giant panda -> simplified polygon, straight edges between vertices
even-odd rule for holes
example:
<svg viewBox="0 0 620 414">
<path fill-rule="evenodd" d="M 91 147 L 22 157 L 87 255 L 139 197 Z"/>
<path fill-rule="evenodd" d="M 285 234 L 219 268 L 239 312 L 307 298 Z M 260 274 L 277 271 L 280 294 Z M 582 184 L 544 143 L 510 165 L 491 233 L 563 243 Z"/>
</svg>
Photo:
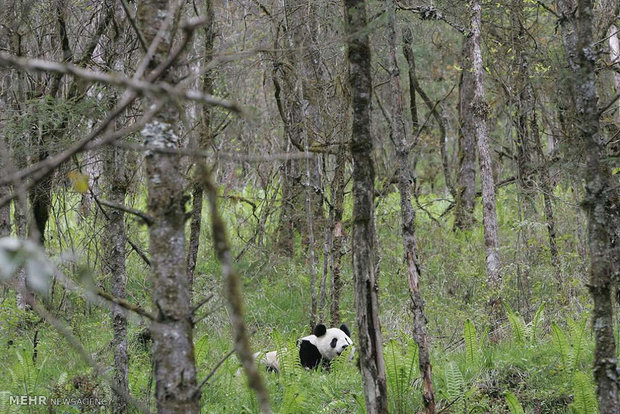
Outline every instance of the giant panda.
<svg viewBox="0 0 620 414">
<path fill-rule="evenodd" d="M 352 341 L 350 337 L 350 332 L 347 326 L 343 324 L 338 328 L 331 328 L 327 329 L 325 325 L 319 324 L 313 329 L 313 334 L 302 338 L 297 341 L 301 365 L 307 369 L 314 369 L 321 365 L 325 368 L 329 368 L 331 360 L 342 354 L 346 348 L 352 345 Z"/>
<path fill-rule="evenodd" d="M 299 349 L 299 356 L 301 365 L 308 370 L 318 368 L 321 364 L 324 368 L 329 369 L 331 360 L 343 353 L 346 348 L 352 345 L 352 341 L 350 337 L 350 332 L 347 326 L 343 324 L 338 328 L 326 328 L 324 324 L 319 324 L 314 329 L 312 334 L 297 340 L 297 346 Z M 276 350 L 264 353 L 259 352 L 254 354 L 255 360 L 259 358 L 259 362 L 266 367 L 267 371 L 272 372 L 279 372 L 280 367 Z"/>
</svg>

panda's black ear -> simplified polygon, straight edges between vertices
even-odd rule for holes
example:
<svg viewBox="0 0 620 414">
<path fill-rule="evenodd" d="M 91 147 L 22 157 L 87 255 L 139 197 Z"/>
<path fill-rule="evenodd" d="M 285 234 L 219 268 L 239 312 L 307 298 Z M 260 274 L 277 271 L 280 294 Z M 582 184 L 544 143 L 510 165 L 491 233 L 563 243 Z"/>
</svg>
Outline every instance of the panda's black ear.
<svg viewBox="0 0 620 414">
<path fill-rule="evenodd" d="M 326 334 L 326 330 L 327 330 L 326 326 L 322 324 L 318 324 L 314 329 L 313 334 L 318 337 L 320 337 Z"/>
<path fill-rule="evenodd" d="M 340 328 L 347 336 L 351 337 L 351 334 L 349 328 L 345 325 L 347 324 L 342 324 L 340 327 Z"/>
</svg>

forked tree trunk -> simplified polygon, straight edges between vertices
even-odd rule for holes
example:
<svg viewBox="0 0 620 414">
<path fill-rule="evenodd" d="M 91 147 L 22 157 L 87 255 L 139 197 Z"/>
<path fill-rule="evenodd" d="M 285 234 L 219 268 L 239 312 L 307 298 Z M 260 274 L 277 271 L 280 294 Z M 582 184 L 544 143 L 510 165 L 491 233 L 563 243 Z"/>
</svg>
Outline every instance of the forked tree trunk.
<svg viewBox="0 0 620 414">
<path fill-rule="evenodd" d="M 364 388 L 367 413 L 371 414 L 388 413 L 387 389 L 381 330 L 379 321 L 378 286 L 375 267 L 374 181 L 375 177 L 373 158 L 373 142 L 371 134 L 371 113 L 370 109 L 372 93 L 371 68 L 371 56 L 367 24 L 365 0 L 344 0 L 345 23 L 347 38 L 349 70 L 349 80 L 351 89 L 353 114 L 350 150 L 353 158 L 353 267 L 356 313 L 359 340 L 360 366 Z"/>
<path fill-rule="evenodd" d="M 484 71 L 481 46 L 481 21 L 482 11 L 481 0 L 474 0 L 470 2 L 471 8 L 471 22 L 472 62 L 474 81 L 474 96 L 471 105 L 473 122 L 477 144 L 482 182 L 483 220 L 486 255 L 487 285 L 490 292 L 489 314 L 494 331 L 498 326 L 502 315 L 501 292 L 502 283 L 500 273 L 499 243 L 494 183 L 487 125 L 489 109 L 485 99 L 484 77 Z"/>
<path fill-rule="evenodd" d="M 426 328 L 426 317 L 424 313 L 424 302 L 420 288 L 420 271 L 415 236 L 415 211 L 411 202 L 411 195 L 412 178 L 409 168 L 409 160 L 410 150 L 413 144 L 411 140 L 411 131 L 404 113 L 404 107 L 401 94 L 400 73 L 397 60 L 395 8 L 394 0 L 386 0 L 386 10 L 388 17 L 388 38 L 389 48 L 391 84 L 391 120 L 390 131 L 392 135 L 392 140 L 395 144 L 398 173 L 398 187 L 400 195 L 401 223 L 405 260 L 407 267 L 408 283 L 414 318 L 413 332 L 415 341 L 418 347 L 418 359 L 423 389 L 422 395 L 426 414 L 435 414 L 435 405 L 430 358 L 430 348 Z M 410 54 L 410 70 L 415 70 L 413 63 L 413 54 Z M 417 112 L 414 99 L 411 103 L 412 114 Z M 414 75 L 409 79 L 415 79 Z M 413 89 L 415 85 L 409 85 Z"/>
<path fill-rule="evenodd" d="M 620 413 L 618 394 L 618 380 L 613 323 L 613 303 L 612 299 L 614 267 L 614 255 L 618 254 L 617 246 L 614 246 L 614 226 L 609 223 L 618 223 L 618 190 L 614 186 L 609 165 L 606 161 L 605 148 L 601 139 L 599 106 L 596 85 L 595 62 L 596 55 L 593 34 L 593 0 L 578 0 L 576 14 L 567 14 L 574 4 L 572 1 L 558 0 L 558 7 L 566 21 L 562 27 L 565 47 L 570 69 L 568 81 L 571 85 L 577 118 L 578 130 L 575 145 L 585 156 L 585 195 L 581 204 L 588 218 L 588 244 L 590 251 L 590 278 L 588 286 L 594 305 L 592 314 L 595 340 L 594 361 L 594 378 L 596 382 L 599 407 L 601 413 Z"/>
<path fill-rule="evenodd" d="M 152 294 L 153 306 L 157 313 L 157 319 L 151 324 L 152 348 L 156 386 L 157 412 L 162 413 L 199 413 L 200 394 L 197 389 L 193 339 L 193 329 L 189 288 L 185 263 L 185 213 L 184 209 L 185 199 L 183 191 L 185 184 L 179 155 L 157 152 L 157 149 L 179 148 L 180 138 L 174 127 L 180 117 L 173 103 L 168 103 L 142 131 L 146 149 L 146 171 L 148 191 L 148 210 L 153 219 L 149 231 L 153 290 Z M 151 43 L 162 26 L 170 21 L 168 1 L 160 0 L 146 0 L 139 4 L 137 16 L 147 44 Z M 165 61 L 173 34 L 167 33 L 162 39 L 151 63 L 151 68 Z M 175 85 L 174 70 L 169 69 L 163 77 L 164 81 Z"/>
</svg>

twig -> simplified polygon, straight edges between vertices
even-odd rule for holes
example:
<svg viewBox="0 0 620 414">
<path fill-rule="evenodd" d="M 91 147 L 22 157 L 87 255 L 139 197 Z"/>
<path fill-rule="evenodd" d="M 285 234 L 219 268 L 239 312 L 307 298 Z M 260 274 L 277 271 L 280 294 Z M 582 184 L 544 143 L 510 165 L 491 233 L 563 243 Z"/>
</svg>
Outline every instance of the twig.
<svg viewBox="0 0 620 414">
<path fill-rule="evenodd" d="M 164 82 L 156 83 L 139 79 L 129 78 L 118 72 L 103 72 L 81 68 L 73 64 L 56 62 L 38 59 L 32 59 L 20 57 L 4 52 L 0 52 L 0 64 L 13 67 L 32 72 L 40 72 L 72 75 L 91 82 L 103 83 L 125 88 L 141 95 L 147 95 L 164 96 L 193 101 L 204 104 L 222 107 L 237 113 L 242 113 L 241 109 L 238 105 L 216 97 L 208 95 L 196 90 L 183 90 Z"/>
<path fill-rule="evenodd" d="M 136 216 L 142 219 L 145 223 L 148 226 L 152 225 L 154 219 L 150 216 L 144 212 L 130 207 L 108 201 L 103 199 L 99 199 L 99 203 L 108 207 L 128 213 Z"/>
<path fill-rule="evenodd" d="M 242 162 L 263 162 L 282 161 L 304 159 L 310 157 L 303 153 L 280 153 L 264 155 L 255 155 L 232 153 L 227 153 L 215 152 L 208 150 L 198 150 L 178 148 L 148 148 L 149 151 L 157 153 L 172 154 L 182 156 L 198 158 L 205 158 L 213 156 L 217 159 L 221 159 Z M 142 152 L 148 150 L 142 145 L 125 142 L 116 142 L 113 144 L 117 147 L 129 150 L 138 151 Z"/>
<path fill-rule="evenodd" d="M 37 314 L 63 335 L 70 345 L 95 372 L 97 376 L 103 378 L 115 392 L 124 398 L 127 402 L 131 404 L 143 413 L 150 413 L 150 410 L 141 402 L 137 400 L 117 386 L 116 382 L 106 375 L 106 370 L 98 364 L 84 348 L 76 336 L 59 320 L 55 317 L 45 308 L 35 301 L 34 296 L 26 296 L 27 302 Z"/>
<path fill-rule="evenodd" d="M 232 349 L 219 361 L 218 362 L 211 371 L 206 377 L 198 386 L 195 392 L 199 392 L 200 390 L 208 381 L 215 373 L 220 366 L 233 354 L 235 350 L 233 349 Z"/>
<path fill-rule="evenodd" d="M 127 310 L 132 311 L 139 315 L 143 316 L 153 321 L 157 320 L 156 316 L 136 305 L 131 303 L 124 299 L 119 298 L 110 294 L 106 292 L 101 289 L 97 288 L 95 292 L 98 296 L 108 301 L 118 305 Z"/>
<path fill-rule="evenodd" d="M 143 35 L 137 26 L 137 25 L 129 10 L 128 6 L 125 0 L 119 0 L 131 25 L 133 29 L 137 36 L 143 50 L 145 53 L 148 49 L 146 42 Z"/>
<path fill-rule="evenodd" d="M 611 100 L 610 102 L 601 109 L 600 109 L 598 114 L 599 116 L 599 117 L 613 105 L 620 97 L 620 93 L 617 93 Z"/>
<path fill-rule="evenodd" d="M 193 314 L 195 314 L 200 308 L 201 307 L 213 298 L 213 293 L 211 293 L 208 295 L 197 304 L 194 306 L 191 312 Z"/>
</svg>

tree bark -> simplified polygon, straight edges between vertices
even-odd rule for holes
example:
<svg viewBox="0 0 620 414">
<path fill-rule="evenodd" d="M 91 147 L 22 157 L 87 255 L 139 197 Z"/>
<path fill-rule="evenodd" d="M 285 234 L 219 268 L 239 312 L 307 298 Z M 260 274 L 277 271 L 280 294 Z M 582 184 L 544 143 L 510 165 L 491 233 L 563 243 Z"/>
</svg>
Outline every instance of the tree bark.
<svg viewBox="0 0 620 414">
<path fill-rule="evenodd" d="M 472 55 L 472 38 L 467 36 L 464 40 L 461 64 L 462 68 L 459 81 L 459 101 L 458 105 L 459 123 L 458 146 L 458 173 L 455 206 L 455 220 L 454 225 L 455 229 L 465 230 L 471 228 L 474 223 L 474 212 L 476 193 L 475 183 L 476 179 L 476 142 L 471 104 L 474 97 L 474 82 L 471 59 Z"/>
<path fill-rule="evenodd" d="M 197 388 L 193 340 L 193 330 L 189 288 L 185 263 L 185 235 L 184 231 L 185 215 L 184 207 L 185 201 L 183 190 L 185 186 L 179 155 L 157 152 L 148 149 L 167 148 L 179 148 L 180 138 L 174 126 L 180 117 L 173 103 L 167 103 L 151 122 L 144 127 L 142 134 L 147 151 L 146 166 L 148 193 L 148 209 L 153 221 L 149 228 L 152 279 L 153 285 L 153 308 L 157 310 L 157 319 L 151 324 L 152 348 L 156 386 L 157 409 L 159 413 L 199 413 L 200 392 Z M 139 4 L 137 16 L 146 42 L 150 44 L 162 26 L 167 25 L 171 17 L 168 2 L 164 0 L 146 0 Z M 163 36 L 150 64 L 151 69 L 166 60 L 174 34 L 168 33 Z M 170 69 L 163 76 L 163 80 L 175 85 L 174 70 Z"/>
<path fill-rule="evenodd" d="M 106 272 L 110 277 L 112 295 L 119 299 L 126 299 L 126 287 L 127 277 L 125 264 L 126 250 L 126 240 L 124 212 L 119 209 L 109 209 L 105 226 L 105 233 L 104 242 L 105 254 L 104 263 Z M 118 389 L 122 390 L 125 395 L 129 395 L 129 358 L 127 346 L 127 320 L 126 311 L 122 307 L 115 305 L 112 312 L 113 334 L 112 345 L 114 357 L 114 380 Z M 125 159 L 124 152 L 117 148 L 111 147 L 106 149 L 104 157 L 104 174 L 106 198 L 113 203 L 124 205 L 128 186 L 127 178 L 124 173 Z M 115 400 L 113 406 L 113 413 L 125 413 L 127 409 L 127 403 L 121 394 L 115 393 Z"/>
<path fill-rule="evenodd" d="M 400 195 L 401 223 L 405 260 L 407 267 L 408 283 L 414 318 L 413 332 L 415 341 L 418 347 L 418 360 L 423 389 L 422 396 L 426 414 L 435 414 L 435 402 L 432 378 L 432 369 L 430 361 L 430 348 L 426 328 L 427 321 L 424 311 L 425 304 L 420 289 L 420 271 L 415 236 L 415 211 L 411 202 L 411 188 L 413 181 L 411 176 L 409 162 L 410 150 L 413 144 L 410 140 L 410 128 L 404 115 L 403 102 L 401 94 L 400 74 L 397 59 L 395 5 L 393 0 L 386 0 L 386 11 L 388 18 L 388 35 L 390 70 L 391 102 L 391 120 L 390 131 L 395 145 L 398 174 L 398 187 Z M 408 58 L 410 66 L 410 80 L 417 78 L 411 71 L 415 69 L 412 53 Z M 414 99 L 411 103 L 412 114 L 418 114 Z M 410 84 L 410 88 L 414 90 L 415 86 Z M 411 91 L 409 96 L 416 96 Z"/>
<path fill-rule="evenodd" d="M 194 176 L 194 181 L 192 187 L 192 205 L 189 242 L 187 257 L 187 275 L 190 292 L 190 297 L 192 296 L 197 259 L 200 242 L 200 238 L 202 219 L 203 197 L 203 187 L 198 178 Z M 206 68 L 212 60 L 215 34 L 214 10 L 213 9 L 212 0 L 205 0 L 205 11 L 204 15 L 208 20 L 204 28 L 204 52 L 203 64 Z M 200 123 L 197 134 L 196 141 L 196 150 L 204 150 L 211 139 L 211 122 L 210 109 L 206 106 L 202 106 L 200 112 Z M 202 91 L 207 94 L 212 94 L 213 88 L 213 81 L 211 71 L 207 70 L 203 75 Z"/>
<path fill-rule="evenodd" d="M 612 298 L 614 267 L 614 255 L 618 254 L 617 246 L 614 245 L 614 227 L 609 223 L 618 223 L 618 190 L 615 188 L 609 165 L 606 161 L 605 148 L 602 141 L 596 84 L 595 64 L 596 56 L 593 35 L 593 9 L 594 5 L 592 0 L 578 0 L 576 15 L 566 14 L 574 4 L 567 0 L 558 0 L 558 8 L 566 22 L 562 27 L 566 54 L 570 69 L 568 81 L 571 86 L 578 126 L 575 145 L 585 156 L 585 196 L 581 203 L 588 219 L 588 244 L 590 252 L 589 289 L 594 305 L 592 314 L 595 340 L 594 361 L 594 378 L 597 384 L 597 392 L 600 413 L 620 413 L 618 394 L 618 378 L 613 325 L 613 305 Z"/>
<path fill-rule="evenodd" d="M 501 284 L 498 230 L 496 210 L 495 192 L 487 124 L 489 109 L 485 99 L 485 91 L 483 75 L 484 71 L 481 46 L 481 21 L 482 11 L 481 0 L 474 0 L 470 2 L 471 8 L 471 21 L 472 63 L 474 80 L 474 94 L 471 106 L 471 112 L 477 144 L 482 182 L 483 218 L 484 235 L 486 255 L 487 285 L 490 293 L 489 310 L 492 328 L 496 329 L 499 325 L 502 313 L 501 296 Z"/>
<path fill-rule="evenodd" d="M 345 178 L 346 162 L 347 164 L 346 148 L 343 141 L 341 142 L 336 161 L 336 167 L 331 185 L 332 191 L 331 199 L 333 216 L 330 230 L 332 237 L 330 256 L 331 278 L 331 302 L 330 307 L 331 321 L 333 326 L 339 326 L 341 322 L 340 309 L 340 300 L 342 288 L 341 271 L 341 263 L 343 255 L 343 245 L 346 238 L 343 226 L 344 199 L 344 195 L 346 183 Z"/>
<path fill-rule="evenodd" d="M 373 140 L 371 134 L 371 113 L 370 109 L 372 93 L 371 68 L 371 55 L 367 28 L 366 5 L 365 0 L 344 0 L 345 23 L 347 38 L 349 70 L 349 81 L 351 90 L 353 115 L 350 150 L 353 158 L 353 268 L 355 292 L 356 318 L 359 338 L 360 366 L 365 393 L 366 409 L 369 414 L 388 413 L 386 374 L 379 318 L 378 289 L 375 266 L 374 183 L 375 175 L 373 157 Z"/>
</svg>

